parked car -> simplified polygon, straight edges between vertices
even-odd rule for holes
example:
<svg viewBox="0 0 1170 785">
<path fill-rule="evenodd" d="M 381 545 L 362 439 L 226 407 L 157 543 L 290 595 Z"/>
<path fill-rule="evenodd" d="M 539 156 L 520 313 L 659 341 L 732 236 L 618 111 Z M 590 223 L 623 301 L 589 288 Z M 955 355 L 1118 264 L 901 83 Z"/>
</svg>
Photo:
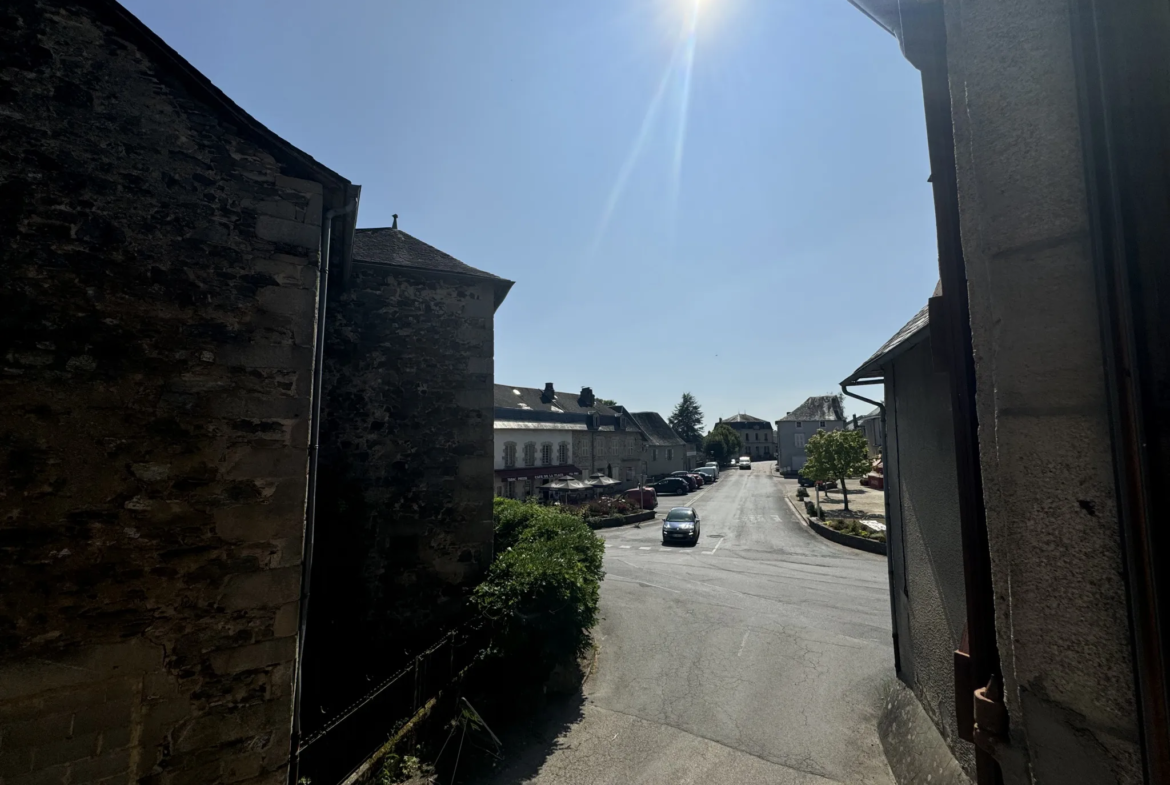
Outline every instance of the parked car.
<svg viewBox="0 0 1170 785">
<path fill-rule="evenodd" d="M 689 490 L 696 490 L 699 486 L 698 481 L 690 472 L 682 471 L 672 472 L 671 476 L 683 479 L 687 484 Z"/>
<path fill-rule="evenodd" d="M 704 466 L 696 469 L 696 472 L 704 477 L 705 482 L 712 483 L 716 481 L 716 469 L 709 466 Z"/>
<path fill-rule="evenodd" d="M 668 512 L 663 521 L 662 536 L 663 546 L 672 541 L 684 540 L 689 541 L 692 546 L 698 543 L 700 536 L 700 517 L 696 509 L 692 507 L 675 507 Z"/>
<path fill-rule="evenodd" d="M 714 470 L 714 479 L 718 481 L 719 475 L 719 467 L 718 463 L 714 461 L 709 461 L 711 462 L 706 463 L 703 468 L 709 468 Z"/>
<path fill-rule="evenodd" d="M 676 494 L 685 495 L 689 493 L 691 489 L 690 485 L 685 478 L 679 477 L 668 477 L 649 485 L 657 494 Z"/>
<path fill-rule="evenodd" d="M 818 486 L 823 490 L 837 489 L 837 483 L 835 480 L 821 481 L 816 481 L 808 479 L 801 475 L 797 476 L 799 486 L 807 488 Z"/>
<path fill-rule="evenodd" d="M 653 488 L 644 486 L 630 489 L 625 492 L 626 498 L 635 503 L 645 510 L 652 510 L 656 509 L 658 503 L 657 498 L 657 493 Z"/>
<path fill-rule="evenodd" d="M 750 457 L 746 456 L 739 457 L 738 466 L 740 470 L 751 470 L 752 466 Z"/>
</svg>

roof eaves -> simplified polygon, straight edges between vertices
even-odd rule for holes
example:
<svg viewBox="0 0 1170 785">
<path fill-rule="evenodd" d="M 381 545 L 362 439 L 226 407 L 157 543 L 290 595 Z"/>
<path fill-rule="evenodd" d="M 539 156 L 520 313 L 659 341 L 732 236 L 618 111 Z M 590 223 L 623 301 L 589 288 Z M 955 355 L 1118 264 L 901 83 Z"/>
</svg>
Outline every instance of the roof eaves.
<svg viewBox="0 0 1170 785">
<path fill-rule="evenodd" d="M 242 130 L 283 157 L 285 162 L 322 177 L 333 187 L 344 189 L 350 185 L 350 181 L 282 138 L 251 116 L 131 12 L 115 0 L 91 0 L 92 5 L 115 29 L 133 39 L 136 44 L 167 66 L 168 70 L 207 103 L 228 115 Z"/>
</svg>

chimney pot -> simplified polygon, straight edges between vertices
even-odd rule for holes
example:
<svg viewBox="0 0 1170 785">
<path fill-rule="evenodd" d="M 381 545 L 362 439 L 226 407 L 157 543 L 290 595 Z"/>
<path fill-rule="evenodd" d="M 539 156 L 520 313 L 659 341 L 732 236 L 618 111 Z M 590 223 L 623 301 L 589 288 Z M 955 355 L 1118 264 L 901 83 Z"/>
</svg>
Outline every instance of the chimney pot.
<svg viewBox="0 0 1170 785">
<path fill-rule="evenodd" d="M 550 404 L 555 397 L 555 392 L 553 383 L 546 383 L 545 387 L 541 395 L 542 402 Z"/>
<path fill-rule="evenodd" d="M 393 222 L 392 229 L 393 229 L 397 230 L 398 228 L 397 222 L 398 216 L 398 214 L 393 214 Z"/>
</svg>

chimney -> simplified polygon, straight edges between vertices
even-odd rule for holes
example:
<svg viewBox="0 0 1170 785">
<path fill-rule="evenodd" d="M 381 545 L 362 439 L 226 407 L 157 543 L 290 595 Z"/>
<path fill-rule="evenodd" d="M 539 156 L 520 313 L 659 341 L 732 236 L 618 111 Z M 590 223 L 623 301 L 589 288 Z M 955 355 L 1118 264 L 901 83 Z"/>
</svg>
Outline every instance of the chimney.
<svg viewBox="0 0 1170 785">
<path fill-rule="evenodd" d="M 550 404 L 555 398 L 555 392 L 553 383 L 546 383 L 545 387 L 541 395 L 541 400 L 543 403 Z"/>
<path fill-rule="evenodd" d="M 398 228 L 397 224 L 398 214 L 393 214 L 393 222 L 392 229 L 397 230 Z"/>
<path fill-rule="evenodd" d="M 583 387 L 579 397 L 578 402 L 581 407 L 588 408 L 595 405 L 595 397 L 591 387 Z"/>
</svg>

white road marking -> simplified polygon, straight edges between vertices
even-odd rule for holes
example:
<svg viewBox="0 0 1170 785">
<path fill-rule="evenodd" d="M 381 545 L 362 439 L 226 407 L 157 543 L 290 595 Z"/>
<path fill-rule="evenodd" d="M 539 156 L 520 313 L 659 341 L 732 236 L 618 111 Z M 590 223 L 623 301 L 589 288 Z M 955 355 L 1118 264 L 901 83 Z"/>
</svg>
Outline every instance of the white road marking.
<svg viewBox="0 0 1170 785">
<path fill-rule="evenodd" d="M 713 555 L 718 549 L 721 545 L 725 538 L 721 538 L 718 543 L 713 550 L 709 551 L 704 551 L 702 555 Z"/>
<path fill-rule="evenodd" d="M 741 656 L 745 646 L 748 636 L 750 633 L 750 627 L 745 633 L 738 651 L 737 653 L 737 657 Z"/>
<path fill-rule="evenodd" d="M 675 593 L 682 593 L 678 590 L 671 589 L 667 587 L 638 580 L 625 578 L 614 575 L 607 575 L 605 580 L 617 580 L 661 589 Z"/>
<path fill-rule="evenodd" d="M 628 545 L 620 545 L 619 548 L 624 549 L 629 549 L 632 547 Z"/>
<path fill-rule="evenodd" d="M 648 546 L 641 546 L 637 549 L 642 550 L 650 550 L 652 549 Z"/>
</svg>

